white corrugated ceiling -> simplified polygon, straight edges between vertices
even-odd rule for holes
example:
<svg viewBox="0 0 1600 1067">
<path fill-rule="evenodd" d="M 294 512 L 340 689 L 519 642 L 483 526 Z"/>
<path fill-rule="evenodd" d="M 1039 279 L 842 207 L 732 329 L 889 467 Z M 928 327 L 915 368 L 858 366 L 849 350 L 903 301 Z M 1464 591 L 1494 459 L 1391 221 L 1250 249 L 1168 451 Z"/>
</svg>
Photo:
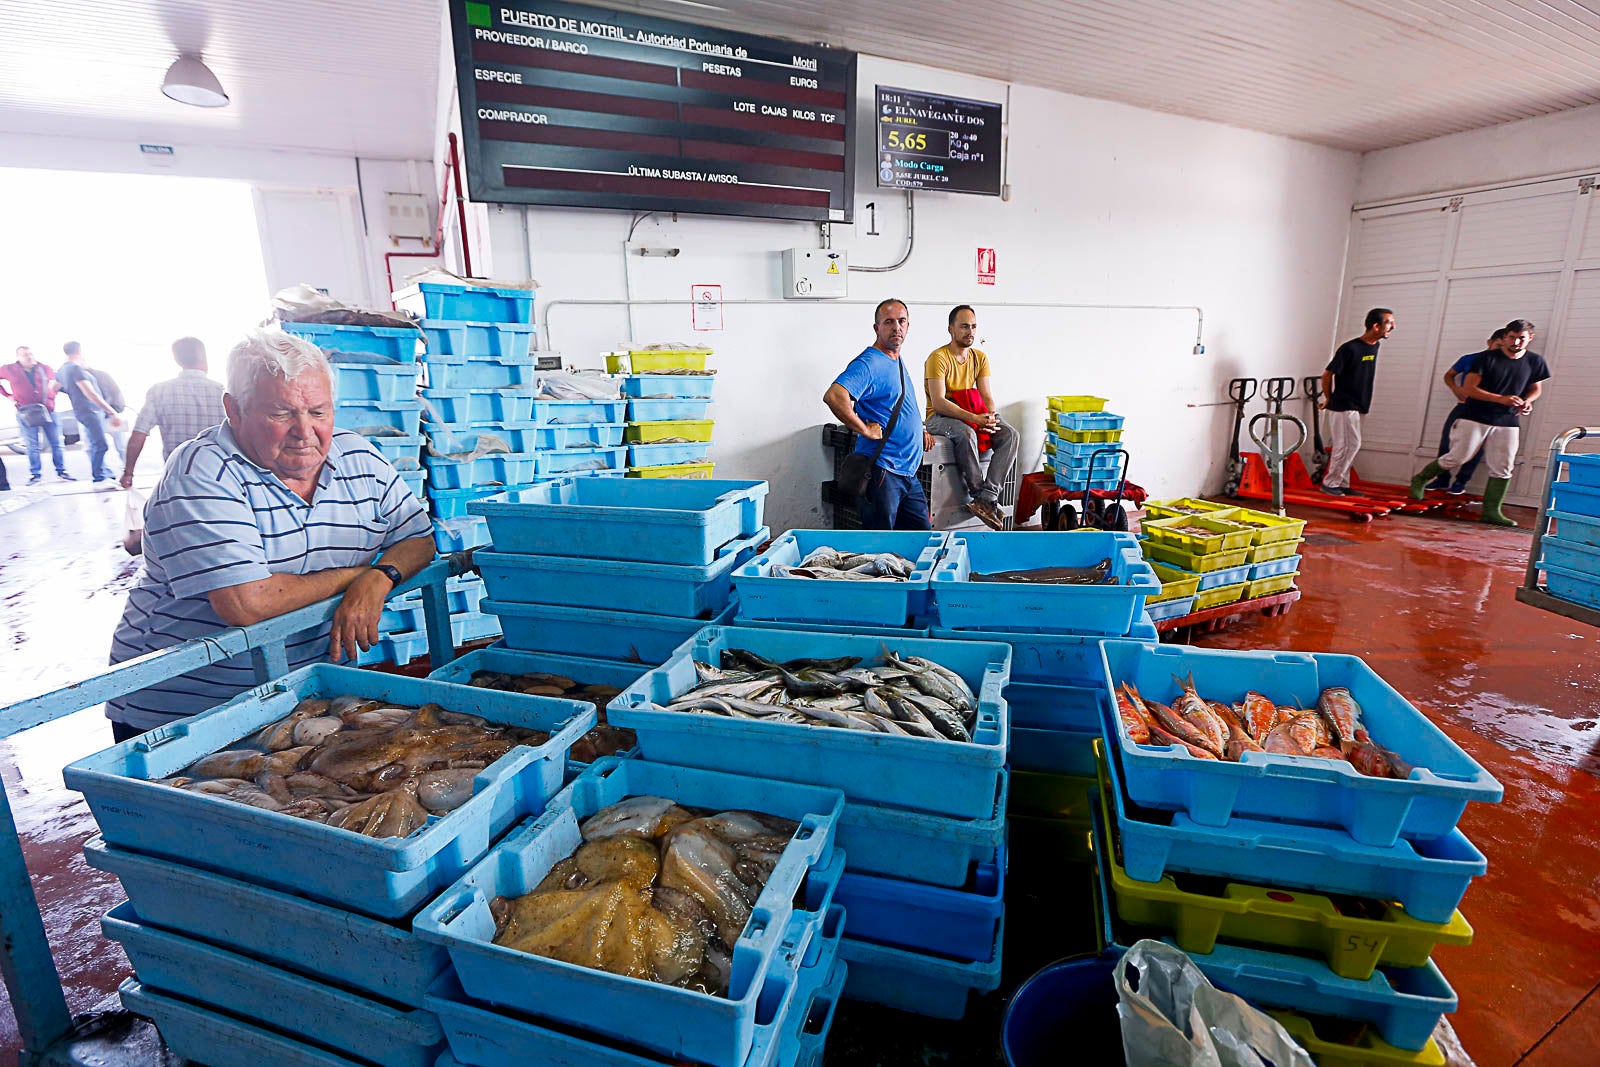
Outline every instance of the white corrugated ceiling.
<svg viewBox="0 0 1600 1067">
<path fill-rule="evenodd" d="M 1369 150 L 1600 102 L 1600 6 L 1593 0 L 1011 0 L 730 0 L 722 4 L 664 0 L 611 3 L 694 23 L 815 41 L 887 57 L 1182 114 L 1349 149 Z M 0 131 L 307 148 L 398 158 L 429 154 L 443 0 L 204 0 L 8 0 L 0 6 Z M 233 98 L 233 106 L 209 113 L 170 102 L 157 92 L 162 74 L 179 49 L 202 52 Z"/>
</svg>

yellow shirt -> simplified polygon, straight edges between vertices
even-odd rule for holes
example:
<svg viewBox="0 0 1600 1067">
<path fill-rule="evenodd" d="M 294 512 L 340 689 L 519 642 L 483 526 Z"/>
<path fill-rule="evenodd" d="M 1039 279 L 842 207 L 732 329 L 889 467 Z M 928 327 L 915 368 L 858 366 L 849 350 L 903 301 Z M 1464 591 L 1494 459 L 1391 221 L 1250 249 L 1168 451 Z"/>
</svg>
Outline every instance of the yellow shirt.
<svg viewBox="0 0 1600 1067">
<path fill-rule="evenodd" d="M 946 396 L 953 391 L 976 388 L 977 380 L 990 376 L 989 360 L 983 351 L 975 348 L 968 349 L 964 360 L 958 361 L 951 352 L 950 346 L 946 345 L 933 351 L 925 362 L 924 381 L 943 380 Z M 928 415 L 936 414 L 933 408 L 931 393 L 927 393 L 925 387 Z"/>
</svg>

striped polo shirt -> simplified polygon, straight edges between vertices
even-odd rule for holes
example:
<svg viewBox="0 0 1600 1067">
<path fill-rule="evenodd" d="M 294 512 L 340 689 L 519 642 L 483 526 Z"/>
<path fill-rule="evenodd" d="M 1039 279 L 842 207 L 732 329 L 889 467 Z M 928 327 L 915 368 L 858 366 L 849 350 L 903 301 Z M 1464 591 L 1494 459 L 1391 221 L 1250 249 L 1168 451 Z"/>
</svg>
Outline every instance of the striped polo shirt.
<svg viewBox="0 0 1600 1067">
<path fill-rule="evenodd" d="M 365 438 L 347 431 L 336 431 L 310 504 L 291 490 L 274 474 L 244 457 L 226 421 L 183 444 L 172 456 L 146 507 L 142 568 L 113 639 L 110 662 L 118 663 L 227 628 L 210 604 L 207 593 L 284 573 L 299 574 L 371 563 L 379 553 L 406 539 L 431 534 L 431 524 L 420 502 L 390 464 Z M 106 703 L 106 717 L 146 730 L 215 707 L 256 684 L 250 657 L 245 653 Z M 291 668 L 325 659 L 331 623 L 292 636 L 285 647 Z"/>
<path fill-rule="evenodd" d="M 223 401 L 224 387 L 200 370 L 186 368 L 176 377 L 151 385 L 133 428 L 134 432 L 148 434 L 159 427 L 162 441 L 164 460 L 170 458 L 179 445 L 198 436 L 202 431 L 221 423 L 224 417 Z"/>
</svg>

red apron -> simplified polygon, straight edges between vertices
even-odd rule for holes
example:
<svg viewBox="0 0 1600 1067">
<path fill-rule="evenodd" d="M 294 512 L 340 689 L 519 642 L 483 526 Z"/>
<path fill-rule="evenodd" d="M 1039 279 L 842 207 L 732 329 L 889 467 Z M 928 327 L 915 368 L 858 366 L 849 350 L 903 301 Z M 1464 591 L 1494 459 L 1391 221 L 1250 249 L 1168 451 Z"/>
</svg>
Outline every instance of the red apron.
<svg viewBox="0 0 1600 1067">
<path fill-rule="evenodd" d="M 961 409 L 975 414 L 987 414 L 988 410 L 978 388 L 947 390 L 946 398 Z M 975 427 L 977 438 L 977 446 L 980 453 L 991 448 L 991 434 Z"/>
</svg>

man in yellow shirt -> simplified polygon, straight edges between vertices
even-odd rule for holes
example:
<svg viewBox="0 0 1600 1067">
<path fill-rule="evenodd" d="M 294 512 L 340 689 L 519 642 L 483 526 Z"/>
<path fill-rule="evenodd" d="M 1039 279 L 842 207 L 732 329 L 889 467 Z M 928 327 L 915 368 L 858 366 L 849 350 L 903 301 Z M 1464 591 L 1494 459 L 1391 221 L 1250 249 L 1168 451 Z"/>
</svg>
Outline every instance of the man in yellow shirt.
<svg viewBox="0 0 1600 1067">
<path fill-rule="evenodd" d="M 1003 529 L 1003 516 L 999 509 L 999 493 L 1016 459 L 1019 438 L 1015 429 L 999 418 L 991 390 L 989 357 L 972 345 L 976 338 L 976 313 L 969 305 L 959 305 L 951 310 L 948 320 L 950 343 L 929 354 L 924 373 L 928 415 L 925 426 L 926 432 L 951 439 L 961 474 L 971 497 L 967 508 L 992 529 Z M 980 463 L 980 452 L 992 449 L 987 477 Z"/>
</svg>

